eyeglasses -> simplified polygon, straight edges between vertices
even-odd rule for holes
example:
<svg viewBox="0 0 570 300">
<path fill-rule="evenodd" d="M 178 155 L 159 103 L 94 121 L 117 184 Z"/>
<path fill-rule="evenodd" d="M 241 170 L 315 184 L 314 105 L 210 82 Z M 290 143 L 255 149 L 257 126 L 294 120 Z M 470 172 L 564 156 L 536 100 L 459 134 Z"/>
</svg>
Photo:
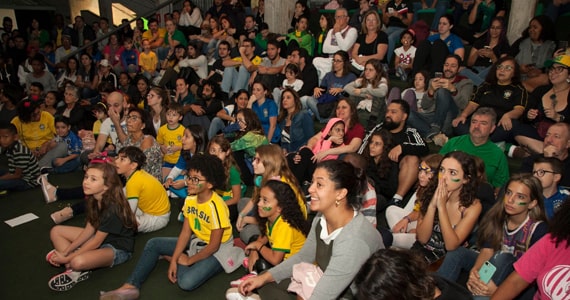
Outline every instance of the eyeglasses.
<svg viewBox="0 0 570 300">
<path fill-rule="evenodd" d="M 567 67 L 557 66 L 552 66 L 548 68 L 548 72 L 556 73 L 557 74 L 563 72 L 563 71 L 568 69 Z"/>
<path fill-rule="evenodd" d="M 429 167 L 423 167 L 420 165 L 419 164 L 418 169 L 421 174 L 422 171 L 426 173 L 429 173 L 434 174 L 435 172 L 435 170 L 433 170 Z"/>
<path fill-rule="evenodd" d="M 535 169 L 532 173 L 538 177 L 542 177 L 547 173 L 558 174 L 556 173 L 557 172 L 551 171 L 540 169 L 536 170 Z"/>
<path fill-rule="evenodd" d="M 260 162 L 261 160 L 259 156 L 255 156 L 252 161 L 253 162 Z"/>
<path fill-rule="evenodd" d="M 198 177 L 188 177 L 187 180 L 187 182 L 189 182 L 195 185 L 199 183 L 199 182 L 203 182 L 207 180 L 205 179 L 201 179 Z"/>
<path fill-rule="evenodd" d="M 343 15 L 341 16 L 335 16 L 335 19 L 340 19 L 349 17 L 347 15 Z"/>
<path fill-rule="evenodd" d="M 502 70 L 511 71 L 515 68 L 513 66 L 509 65 L 497 65 L 497 70 Z"/>
<path fill-rule="evenodd" d="M 133 120 L 135 121 L 140 119 L 142 118 L 136 115 L 129 115 L 125 118 L 128 120 Z"/>
</svg>

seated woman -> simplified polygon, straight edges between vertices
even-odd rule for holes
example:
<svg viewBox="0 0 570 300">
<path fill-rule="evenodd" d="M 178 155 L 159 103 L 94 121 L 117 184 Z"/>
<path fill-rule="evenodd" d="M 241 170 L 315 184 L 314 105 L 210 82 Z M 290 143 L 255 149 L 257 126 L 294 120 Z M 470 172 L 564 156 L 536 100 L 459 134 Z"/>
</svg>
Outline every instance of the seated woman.
<svg viewBox="0 0 570 300">
<path fill-rule="evenodd" d="M 391 160 L 388 155 L 391 149 L 395 146 L 392 138 L 392 134 L 386 129 L 380 129 L 373 132 L 369 135 L 368 142 L 362 154 L 368 162 L 366 173 L 369 178 L 373 181 L 377 197 L 377 211 L 382 214 L 389 202 L 397 191 L 399 170 L 398 163 Z"/>
<path fill-rule="evenodd" d="M 252 86 L 252 94 L 248 102 L 248 108 L 252 109 L 257 115 L 260 121 L 268 141 L 272 143 L 279 143 L 281 136 L 281 131 L 277 123 L 278 108 L 274 100 L 270 98 L 270 94 L 265 83 L 257 81 Z"/>
<path fill-rule="evenodd" d="M 294 26 L 295 30 L 291 32 L 284 36 L 277 38 L 278 41 L 284 40 L 288 47 L 288 49 L 301 48 L 306 49 L 308 53 L 312 56 L 313 54 L 314 38 L 312 34 L 308 30 L 309 20 L 307 15 L 301 15 L 297 20 Z"/>
<path fill-rule="evenodd" d="M 434 263 L 443 258 L 448 251 L 455 250 L 463 244 L 471 233 L 477 222 L 482 208 L 480 201 L 475 196 L 477 184 L 477 174 L 475 161 L 471 156 L 463 152 L 455 151 L 445 155 L 439 167 L 438 180 L 430 184 L 419 200 L 421 204 L 420 211 L 420 216 L 416 230 L 417 234 L 417 239 L 412 248 L 430 264 Z"/>
<path fill-rule="evenodd" d="M 282 130 L 281 135 L 281 147 L 285 155 L 298 151 L 301 146 L 305 145 L 314 134 L 314 127 L 312 119 L 306 110 L 302 110 L 302 105 L 298 94 L 291 88 L 286 88 L 281 95 L 280 111 L 278 117 L 279 128 Z"/>
<path fill-rule="evenodd" d="M 355 80 L 356 76 L 350 72 L 349 54 L 341 49 L 334 54 L 332 62 L 332 71 L 326 74 L 321 82 L 320 86 L 315 88 L 313 96 L 307 99 L 307 106 L 321 123 L 326 123 L 342 94 L 344 87 L 349 83 Z"/>
<path fill-rule="evenodd" d="M 528 104 L 528 93 L 520 83 L 520 67 L 513 57 L 506 56 L 499 59 L 492 67 L 488 75 L 485 83 L 479 87 L 465 108 L 458 117 L 452 121 L 455 135 L 461 135 L 469 133 L 470 118 L 471 114 L 480 106 L 493 108 L 497 114 L 496 124 L 496 128 L 490 136 L 492 142 L 508 141 L 513 141 L 512 128 L 518 126 L 519 120 Z"/>
<path fill-rule="evenodd" d="M 457 54 L 463 61 L 464 57 L 465 51 L 461 38 L 451 32 L 454 25 L 453 15 L 447 14 L 439 19 L 438 33 L 430 36 L 418 45 L 413 65 L 412 73 L 416 73 L 421 70 L 428 70 L 430 74 L 441 71 L 441 67 L 444 63 L 446 57 L 450 54 Z"/>
<path fill-rule="evenodd" d="M 483 1 L 473 1 L 468 17 L 468 22 L 467 26 L 462 26 L 459 24 L 454 28 L 453 32 L 470 44 L 472 44 L 492 27 L 492 18 L 501 17 L 505 16 L 506 12 L 506 8 L 505 1 L 487 0 Z M 459 19 L 457 19 L 458 23 Z"/>
<path fill-rule="evenodd" d="M 71 126 L 71 130 L 75 133 L 79 133 L 79 130 L 84 129 L 85 110 L 79 105 L 80 95 L 79 89 L 73 85 L 67 85 L 64 90 L 64 101 L 65 105 L 57 108 L 56 111 L 55 116 L 63 116 L 68 118 Z"/>
<path fill-rule="evenodd" d="M 429 272 L 424 260 L 411 251 L 391 248 L 393 249 L 382 249 L 373 254 L 364 264 L 355 278 L 355 283 L 358 291 L 357 298 L 362 299 L 389 300 L 395 299 L 471 299 L 472 295 L 465 289 L 454 283 Z"/>
<path fill-rule="evenodd" d="M 410 249 L 416 241 L 416 230 L 417 222 L 420 216 L 420 204 L 419 200 L 427 190 L 428 185 L 433 185 L 436 178 L 436 173 L 442 158 L 441 154 L 431 154 L 423 158 L 419 166 L 418 181 L 417 189 L 413 194 L 404 208 L 394 205 L 389 206 L 386 210 L 386 219 L 393 236 L 393 246 L 400 248 Z"/>
<path fill-rule="evenodd" d="M 496 62 L 500 58 L 506 56 L 510 51 L 510 46 L 506 36 L 506 26 L 504 18 L 500 17 L 495 17 L 491 22 L 491 26 L 485 35 L 475 41 L 466 61 L 467 68 L 463 68 L 458 74 L 468 77 L 473 83 L 476 86 L 480 86 L 485 80 L 491 68 L 492 64 Z"/>
<path fill-rule="evenodd" d="M 528 249 L 545 235 L 548 229 L 544 209 L 541 182 L 530 174 L 513 176 L 506 185 L 504 199 L 500 199 L 483 218 L 480 224 L 477 242 L 479 252 L 463 247 L 448 252 L 441 266 L 437 272 L 439 276 L 443 277 L 451 281 L 456 281 L 462 270 L 469 272 L 469 279 L 466 286 L 474 295 L 489 297 L 513 270 L 513 265 Z M 480 277 L 480 271 L 484 264 L 490 264 L 497 269 L 488 282 Z M 532 289 L 532 294 L 536 291 Z"/>
<path fill-rule="evenodd" d="M 89 54 L 84 53 L 80 55 L 81 64 L 75 85 L 80 89 L 81 105 L 85 106 L 95 104 L 91 102 L 98 97 L 98 87 L 100 80 L 98 73 L 97 68 L 94 62 Z"/>
<path fill-rule="evenodd" d="M 143 168 L 146 171 L 162 183 L 162 153 L 159 145 L 155 138 L 156 134 L 152 120 L 147 112 L 138 108 L 129 109 L 129 112 L 126 118 L 127 122 L 127 131 L 125 134 L 120 125 L 120 119 L 111 117 L 116 129 L 118 138 L 117 146 L 117 150 L 129 146 L 134 146 L 142 150 L 147 158 L 147 162 Z"/>
<path fill-rule="evenodd" d="M 305 244 L 299 252 L 281 263 L 258 276 L 248 278 L 238 286 L 238 290 L 241 295 L 246 295 L 256 290 L 263 299 L 277 299 L 279 295 L 284 296 L 289 289 L 304 299 L 335 299 L 351 292 L 349 287 L 361 266 L 372 253 L 384 247 L 380 234 L 357 210 L 360 203 L 358 196 L 366 186 L 366 178 L 362 172 L 358 173 L 353 166 L 346 162 L 337 160 L 330 160 L 319 163 L 316 169 L 309 190 L 311 196 L 311 210 L 318 213 L 313 222 Z M 314 274 L 323 274 L 315 278 L 310 284 L 304 280 L 310 272 Z"/>
<path fill-rule="evenodd" d="M 530 20 L 528 28 L 523 33 L 522 38 L 513 43 L 512 47 L 513 55 L 518 63 L 521 67 L 521 80 L 523 85 L 527 91 L 532 92 L 536 87 L 548 84 L 547 76 L 543 73 L 544 64 L 548 59 L 552 57 L 556 47 L 554 33 L 554 26 L 550 18 L 544 15 L 539 15 Z"/>
<path fill-rule="evenodd" d="M 536 299 L 548 299 L 554 295 L 558 295 L 562 297 L 567 295 L 565 287 L 568 282 L 566 277 L 559 277 L 568 267 L 570 263 L 570 201 L 566 201 L 555 215 L 550 225 L 550 232 L 541 239 L 532 247 L 513 265 L 514 270 L 493 294 L 492 299 L 497 300 L 515 299 L 523 290 L 535 283 L 538 289 L 535 295 Z M 555 280 L 560 278 L 560 282 Z"/>
<path fill-rule="evenodd" d="M 182 45 L 178 45 L 173 49 L 169 50 L 166 58 L 161 64 L 161 68 L 160 75 L 153 79 L 153 83 L 158 86 L 172 89 L 175 88 L 176 82 L 180 69 L 179 62 L 186 58 L 187 54 L 186 51 L 186 47 Z"/>
<path fill-rule="evenodd" d="M 383 122 L 386 112 L 386 103 L 385 98 L 388 92 L 388 77 L 384 70 L 384 69 L 380 60 L 374 58 L 366 61 L 364 71 L 361 76 L 361 77 L 350 83 L 344 87 L 344 91 L 350 95 L 350 99 L 357 103 L 357 109 L 364 113 L 361 115 L 362 119 L 367 119 L 367 127 L 372 127 L 378 123 Z"/>
<path fill-rule="evenodd" d="M 362 32 L 358 37 L 351 51 L 352 61 L 352 65 L 356 70 L 360 72 L 364 71 L 366 62 L 372 59 L 375 59 L 385 64 L 387 63 L 386 56 L 388 48 L 388 37 L 384 31 L 382 31 L 382 23 L 380 17 L 376 11 L 377 10 L 370 10 L 362 17 Z"/>
<path fill-rule="evenodd" d="M 253 168 L 251 164 L 254 157 L 256 148 L 262 145 L 270 144 L 263 133 L 264 132 L 256 113 L 252 110 L 246 107 L 245 109 L 239 110 L 236 116 L 237 123 L 239 124 L 239 130 L 234 140 L 231 144 L 234 157 L 241 171 L 241 177 L 243 182 L 248 186 L 253 186 Z"/>
<path fill-rule="evenodd" d="M 149 91 L 147 95 L 147 102 L 149 114 L 155 133 L 157 133 L 161 126 L 167 124 L 166 113 L 170 99 L 168 92 L 164 89 L 159 87 L 152 87 Z"/>
<path fill-rule="evenodd" d="M 136 88 L 136 92 L 134 93 L 134 97 L 129 99 L 129 107 L 136 107 L 140 109 L 148 109 L 148 95 L 150 88 L 150 83 L 148 79 L 141 75 L 139 75 L 134 78 L 133 82 L 134 82 Z"/>
<path fill-rule="evenodd" d="M 543 141 L 546 135 L 548 128 L 553 124 L 561 122 L 570 123 L 570 83 L 568 79 L 570 78 L 570 56 L 566 55 L 562 55 L 544 63 L 548 71 L 549 85 L 538 87 L 531 94 L 531 100 L 523 116 L 523 121 L 517 126 L 513 126 L 513 134 L 519 145 L 524 146 L 523 149 L 527 149 L 532 153 L 542 153 L 543 147 Z M 514 149 L 509 152 L 514 154 Z"/>
<path fill-rule="evenodd" d="M 187 49 L 187 57 L 179 62 L 180 72 L 178 76 L 185 78 L 188 82 L 192 83 L 191 90 L 196 91 L 198 87 L 200 80 L 207 78 L 208 74 L 208 61 L 206 57 L 202 52 L 202 44 L 195 42 L 189 42 Z"/>
</svg>

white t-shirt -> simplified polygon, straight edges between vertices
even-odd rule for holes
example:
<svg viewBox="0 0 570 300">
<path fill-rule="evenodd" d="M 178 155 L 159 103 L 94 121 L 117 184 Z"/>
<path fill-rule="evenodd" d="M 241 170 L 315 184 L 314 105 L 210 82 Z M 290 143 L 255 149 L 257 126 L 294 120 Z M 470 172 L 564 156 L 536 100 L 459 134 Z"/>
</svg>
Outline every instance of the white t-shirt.
<svg viewBox="0 0 570 300">
<path fill-rule="evenodd" d="M 403 47 L 403 46 L 400 47 L 395 49 L 394 52 L 400 59 L 400 62 L 404 64 L 411 64 L 414 57 L 415 57 L 416 47 L 412 46 L 406 52 Z"/>
<path fill-rule="evenodd" d="M 300 79 L 296 79 L 292 84 L 288 83 L 288 81 L 289 80 L 285 79 L 282 84 L 283 87 L 290 87 L 297 92 L 303 87 L 304 82 Z"/>
<path fill-rule="evenodd" d="M 118 140 L 118 136 L 114 125 L 110 118 L 106 118 L 101 125 L 99 133 L 100 135 L 102 134 L 108 136 L 106 137 L 110 137 L 113 142 L 113 144 L 117 144 Z M 127 133 L 126 123 L 125 119 L 120 123 L 123 130 L 123 132 Z"/>
</svg>

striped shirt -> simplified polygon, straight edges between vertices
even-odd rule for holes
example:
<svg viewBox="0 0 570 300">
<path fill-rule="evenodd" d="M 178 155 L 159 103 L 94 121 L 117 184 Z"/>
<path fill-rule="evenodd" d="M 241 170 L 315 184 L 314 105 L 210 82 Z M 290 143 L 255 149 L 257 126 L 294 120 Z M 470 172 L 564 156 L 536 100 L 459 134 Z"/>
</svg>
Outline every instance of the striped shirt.
<svg viewBox="0 0 570 300">
<path fill-rule="evenodd" d="M 38 184 L 36 180 L 40 174 L 39 166 L 36 157 L 32 154 L 30 150 L 18 141 L 14 143 L 12 147 L 7 149 L 6 154 L 8 161 L 8 169 L 9 173 L 14 174 L 17 168 L 22 169 L 22 180 L 26 181 L 30 186 L 37 186 Z"/>
</svg>

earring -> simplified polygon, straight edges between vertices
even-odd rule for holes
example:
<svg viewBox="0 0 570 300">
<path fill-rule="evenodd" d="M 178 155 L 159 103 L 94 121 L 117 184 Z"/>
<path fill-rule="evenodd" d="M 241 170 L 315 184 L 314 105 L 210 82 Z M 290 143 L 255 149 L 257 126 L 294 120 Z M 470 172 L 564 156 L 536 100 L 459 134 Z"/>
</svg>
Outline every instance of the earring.
<svg viewBox="0 0 570 300">
<path fill-rule="evenodd" d="M 335 202 L 335 206 L 338 207 L 339 207 L 340 203 L 340 200 L 336 200 Z"/>
<path fill-rule="evenodd" d="M 570 83 L 570 78 L 568 78 L 566 79 L 567 83 Z"/>
</svg>

